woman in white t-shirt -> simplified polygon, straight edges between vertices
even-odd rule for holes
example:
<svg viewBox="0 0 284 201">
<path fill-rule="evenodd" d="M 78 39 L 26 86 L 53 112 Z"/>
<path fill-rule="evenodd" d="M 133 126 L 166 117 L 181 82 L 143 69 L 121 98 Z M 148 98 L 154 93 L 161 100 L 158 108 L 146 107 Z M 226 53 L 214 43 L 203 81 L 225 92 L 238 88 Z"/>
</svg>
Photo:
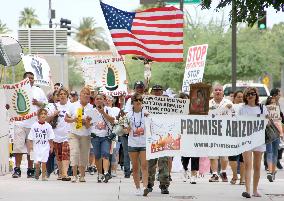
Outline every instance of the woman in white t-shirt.
<svg viewBox="0 0 284 201">
<path fill-rule="evenodd" d="M 48 122 L 52 122 L 51 124 L 53 128 L 55 136 L 54 143 L 54 148 L 59 172 L 57 180 L 68 181 L 72 180 L 71 179 L 67 174 L 68 169 L 70 160 L 70 150 L 68 140 L 68 135 L 70 131 L 70 125 L 64 119 L 67 112 L 69 108 L 70 104 L 68 101 L 68 97 L 69 95 L 67 89 L 61 88 L 60 88 L 57 93 L 58 99 L 59 97 L 59 102 L 55 103 L 52 104 L 48 109 L 48 114 L 49 116 L 47 120 Z"/>
<path fill-rule="evenodd" d="M 79 101 L 72 103 L 69 108 L 65 116 L 65 121 L 70 124 L 70 132 L 69 136 L 70 155 L 70 159 L 71 165 L 73 169 L 73 173 L 72 182 L 77 182 L 77 168 L 79 165 L 80 177 L 79 182 L 85 182 L 85 170 L 88 163 L 90 147 L 90 133 L 89 129 L 91 126 L 91 121 L 93 113 L 93 106 L 89 103 L 90 99 L 90 88 L 84 87 L 80 93 L 80 97 Z"/>
<path fill-rule="evenodd" d="M 129 154 L 132 164 L 133 174 L 133 178 L 136 188 L 136 195 L 141 195 L 146 196 L 149 192 L 147 187 L 148 181 L 148 164 L 146 158 L 146 144 L 145 121 L 145 117 L 149 113 L 143 109 L 142 106 L 143 99 L 141 94 L 136 93 L 131 97 L 132 111 L 127 112 L 127 117 L 130 123 L 129 127 L 124 129 L 124 133 L 129 133 L 128 142 L 128 148 Z M 143 187 L 145 188 L 141 192 L 140 185 L 140 174 L 139 169 L 141 169 L 142 175 Z"/>
<path fill-rule="evenodd" d="M 243 155 L 244 162 L 245 168 L 245 185 L 246 191 L 242 193 L 242 197 L 251 198 L 250 191 L 251 177 L 252 163 L 253 161 L 253 167 L 254 171 L 253 176 L 253 192 L 252 196 L 257 197 L 261 197 L 261 196 L 257 190 L 260 176 L 260 171 L 262 155 L 266 148 L 265 144 L 262 145 L 258 147 L 257 147 L 252 150 L 244 152 Z M 246 115 L 244 116 L 253 115 L 257 115 L 261 114 L 265 115 L 269 114 L 265 106 L 259 104 L 259 96 L 258 91 L 256 88 L 252 87 L 248 87 L 244 92 L 243 97 L 244 95 L 243 99 L 245 104 L 241 107 L 239 111 L 239 115 Z"/>
</svg>

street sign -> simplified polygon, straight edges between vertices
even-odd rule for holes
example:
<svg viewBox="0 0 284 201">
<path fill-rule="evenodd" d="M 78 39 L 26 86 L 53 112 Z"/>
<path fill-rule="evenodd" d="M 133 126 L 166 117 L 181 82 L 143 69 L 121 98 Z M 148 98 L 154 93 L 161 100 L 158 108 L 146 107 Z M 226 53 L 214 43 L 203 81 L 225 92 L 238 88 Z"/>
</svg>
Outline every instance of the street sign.
<svg viewBox="0 0 284 201">
<path fill-rule="evenodd" d="M 201 0 L 184 0 L 184 4 L 200 4 L 201 2 Z M 175 4 L 179 4 L 180 2 L 180 0 L 165 0 L 166 3 Z"/>
</svg>

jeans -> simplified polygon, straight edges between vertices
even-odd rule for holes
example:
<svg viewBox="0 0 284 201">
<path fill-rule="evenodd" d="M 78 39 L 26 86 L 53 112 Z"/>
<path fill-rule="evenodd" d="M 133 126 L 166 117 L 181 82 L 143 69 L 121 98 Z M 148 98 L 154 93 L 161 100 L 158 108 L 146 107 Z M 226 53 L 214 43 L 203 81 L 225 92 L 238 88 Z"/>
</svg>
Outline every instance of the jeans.
<svg viewBox="0 0 284 201">
<path fill-rule="evenodd" d="M 278 154 L 279 142 L 280 144 L 280 139 L 278 139 L 268 144 L 266 144 L 266 151 L 267 163 L 271 163 L 276 165 L 277 164 Z"/>
<path fill-rule="evenodd" d="M 122 145 L 123 149 L 123 153 L 124 157 L 123 156 L 124 174 L 126 175 L 130 175 L 130 160 L 128 150 L 128 136 L 121 136 L 120 138 Z"/>
</svg>

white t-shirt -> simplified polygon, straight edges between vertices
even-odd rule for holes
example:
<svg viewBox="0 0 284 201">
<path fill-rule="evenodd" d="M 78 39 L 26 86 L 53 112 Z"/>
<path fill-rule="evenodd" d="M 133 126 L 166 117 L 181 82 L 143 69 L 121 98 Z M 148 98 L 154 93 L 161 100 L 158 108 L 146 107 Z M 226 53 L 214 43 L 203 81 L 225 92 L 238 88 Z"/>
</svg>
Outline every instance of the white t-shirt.
<svg viewBox="0 0 284 201">
<path fill-rule="evenodd" d="M 244 103 L 240 103 L 238 104 L 233 104 L 233 113 L 236 115 L 240 114 L 239 113 L 240 108 L 244 105 Z"/>
<path fill-rule="evenodd" d="M 125 113 L 131 112 L 132 111 L 132 107 L 133 107 L 131 103 L 131 98 L 132 97 L 128 98 L 127 103 L 126 101 L 125 108 L 124 109 Z"/>
<path fill-rule="evenodd" d="M 95 108 L 94 109 L 94 114 L 92 117 L 92 122 L 91 120 L 92 125 L 90 129 L 92 134 L 93 133 L 97 135 L 96 136 L 100 137 L 104 137 L 108 135 L 110 131 L 108 130 L 112 130 L 112 126 L 110 122 L 108 122 L 104 116 Z M 115 117 L 112 112 L 112 108 L 106 107 L 104 107 L 104 111 L 108 114 L 113 117 Z"/>
<path fill-rule="evenodd" d="M 49 140 L 51 140 L 55 138 L 53 130 L 50 124 L 48 123 L 41 124 L 37 122 L 35 122 L 32 126 L 30 132 L 28 136 L 28 139 L 33 141 L 33 158 L 34 162 L 47 162 L 49 155 L 50 147 Z"/>
<path fill-rule="evenodd" d="M 211 99 L 209 102 L 209 113 L 207 114 L 212 115 L 210 114 L 219 115 L 228 115 L 233 113 L 233 108 L 232 110 L 233 103 L 229 100 L 225 98 L 223 98 L 220 103 L 216 103 L 214 99 Z M 231 108 L 230 109 L 226 107 L 229 103 L 231 106 Z"/>
<path fill-rule="evenodd" d="M 128 146 L 133 147 L 146 147 L 146 142 L 145 123 L 145 114 L 149 114 L 148 113 L 146 110 L 142 109 L 142 111 L 137 113 L 133 111 L 131 111 L 127 113 L 127 117 L 130 123 L 130 131 L 128 139 Z"/>
<path fill-rule="evenodd" d="M 248 105 L 244 105 L 240 108 L 239 113 L 239 115 L 249 116 L 253 116 L 261 114 L 261 111 L 261 110 L 259 105 L 252 107 Z M 260 146 L 259 146 L 253 149 L 252 151 L 257 151 L 262 152 L 266 151 L 266 146 L 265 144 Z M 263 113 L 262 113 L 263 115 L 267 115 L 268 113 L 268 111 L 265 105 L 262 105 L 263 109 Z"/>
<path fill-rule="evenodd" d="M 35 99 L 40 102 L 47 104 L 48 102 L 47 98 L 44 93 L 42 89 L 36 86 L 33 86 L 31 87 L 32 91 L 32 99 Z M 21 126 L 25 128 L 31 128 L 31 127 L 37 120 L 37 116 L 35 116 L 31 118 L 23 121 L 19 121 L 15 122 L 15 125 L 17 125 Z M 31 105 L 31 111 L 38 111 L 39 107 L 35 105 Z"/>
<path fill-rule="evenodd" d="M 116 118 L 117 117 L 118 117 L 120 110 L 120 108 L 116 107 L 108 107 L 109 113 L 111 116 Z"/>
<path fill-rule="evenodd" d="M 78 109 L 84 108 L 83 109 L 83 115 L 82 119 L 86 119 L 87 115 L 88 117 L 92 117 L 94 112 L 93 106 L 89 103 L 83 108 L 83 107 L 80 102 L 81 101 L 76 101 L 78 102 L 71 103 L 67 112 L 67 114 L 73 118 L 79 117 L 78 116 Z M 76 128 L 76 124 L 75 122 L 70 124 L 70 132 L 77 135 L 82 136 L 86 136 L 90 135 L 90 131 L 85 126 L 81 126 L 83 127 L 78 129 Z"/>
<path fill-rule="evenodd" d="M 55 136 L 54 142 L 61 143 L 67 141 L 68 141 L 68 135 L 70 132 L 70 124 L 65 121 L 64 119 L 69 108 L 71 103 L 67 103 L 64 105 L 59 104 L 61 103 L 55 103 L 56 106 L 58 111 L 60 111 L 59 115 L 58 116 L 57 125 L 55 129 L 53 129 Z M 54 104 L 50 104 L 48 108 L 48 115 L 52 115 L 56 110 Z"/>
</svg>

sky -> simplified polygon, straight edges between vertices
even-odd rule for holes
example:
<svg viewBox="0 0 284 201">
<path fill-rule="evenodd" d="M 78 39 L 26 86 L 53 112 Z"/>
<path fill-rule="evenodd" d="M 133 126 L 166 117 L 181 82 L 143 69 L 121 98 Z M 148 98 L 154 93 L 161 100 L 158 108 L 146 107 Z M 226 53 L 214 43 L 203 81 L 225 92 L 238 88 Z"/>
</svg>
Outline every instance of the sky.
<svg viewBox="0 0 284 201">
<path fill-rule="evenodd" d="M 51 0 L 52 4 L 52 9 L 55 9 L 56 13 L 56 19 L 53 19 L 53 23 L 59 23 L 61 18 L 66 18 L 71 20 L 73 27 L 78 27 L 83 17 L 93 17 L 96 19 L 98 26 L 103 26 L 107 31 L 107 29 L 103 15 L 99 5 L 99 0 Z M 13 32 L 17 32 L 18 28 L 18 22 L 21 11 L 26 7 L 30 7 L 34 8 L 37 15 L 42 24 L 47 28 L 49 20 L 48 15 L 49 0 L 0 0 L 1 9 L 0 12 L 0 20 L 8 26 Z M 214 9 L 208 10 L 201 10 L 201 7 L 197 5 L 186 5 L 185 8 L 191 15 L 195 20 L 196 13 L 203 22 L 208 22 L 212 17 L 215 19 L 220 19 L 222 15 L 221 12 L 215 12 Z M 103 2 L 118 8 L 122 10 L 132 11 L 139 6 L 139 0 L 103 0 Z M 267 23 L 268 27 L 272 27 L 273 25 L 280 22 L 284 22 L 284 12 L 280 12 L 276 13 L 271 7 L 267 11 Z M 225 8 L 224 13 L 227 20 L 230 8 Z M 212 0 L 215 1 L 215 6 L 218 0 Z M 106 35 L 109 35 L 108 31 Z"/>
</svg>

